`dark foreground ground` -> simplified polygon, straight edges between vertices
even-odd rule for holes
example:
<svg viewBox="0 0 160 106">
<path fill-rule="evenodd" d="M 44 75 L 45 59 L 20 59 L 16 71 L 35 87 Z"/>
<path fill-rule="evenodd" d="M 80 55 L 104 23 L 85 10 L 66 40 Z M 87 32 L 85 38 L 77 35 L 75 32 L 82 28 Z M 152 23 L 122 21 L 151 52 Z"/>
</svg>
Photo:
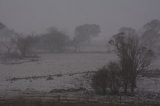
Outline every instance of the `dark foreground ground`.
<svg viewBox="0 0 160 106">
<path fill-rule="evenodd" d="M 28 103 L 24 104 L 18 103 L 4 103 L 0 104 L 0 106 L 160 106 L 160 105 L 156 104 L 149 104 L 151 105 L 147 104 L 107 104 L 93 103 L 47 103 L 43 104 L 36 102 L 38 103 Z"/>
<path fill-rule="evenodd" d="M 0 102 L 0 106 L 160 106 L 160 104 L 152 103 L 116 103 L 118 104 L 114 103 L 108 103 L 92 102 L 66 102 L 50 101 L 43 101 L 42 103 L 42 100 L 26 100 L 18 99 L 20 100 L 12 101 L 2 101 Z"/>
</svg>

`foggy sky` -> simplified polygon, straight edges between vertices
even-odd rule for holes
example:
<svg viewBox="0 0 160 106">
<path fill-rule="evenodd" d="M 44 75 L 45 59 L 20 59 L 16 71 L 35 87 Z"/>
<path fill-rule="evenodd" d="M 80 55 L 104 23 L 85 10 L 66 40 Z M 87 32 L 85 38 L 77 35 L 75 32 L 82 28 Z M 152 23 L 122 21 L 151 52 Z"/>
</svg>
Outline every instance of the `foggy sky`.
<svg viewBox="0 0 160 106">
<path fill-rule="evenodd" d="M 0 0 L 0 22 L 4 23 L 6 25 L 10 28 L 15 30 L 19 32 L 29 33 L 32 32 L 42 32 L 47 28 L 51 26 L 55 26 L 70 34 L 73 34 L 74 29 L 77 25 L 86 24 L 84 23 L 98 24 L 101 26 L 102 30 L 102 35 L 109 36 L 116 33 L 119 28 L 123 26 L 125 26 L 132 27 L 137 29 L 149 21 L 153 19 L 160 19 L 160 0 Z"/>
</svg>

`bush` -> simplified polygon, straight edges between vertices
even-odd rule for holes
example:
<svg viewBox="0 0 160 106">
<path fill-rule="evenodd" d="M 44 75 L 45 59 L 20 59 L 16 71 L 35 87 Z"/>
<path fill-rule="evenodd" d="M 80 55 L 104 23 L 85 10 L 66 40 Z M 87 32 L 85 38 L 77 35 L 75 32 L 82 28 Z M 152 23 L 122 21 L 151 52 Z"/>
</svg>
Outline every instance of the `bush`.
<svg viewBox="0 0 160 106">
<path fill-rule="evenodd" d="M 101 94 L 106 94 L 106 89 L 108 85 L 108 81 L 107 83 L 108 79 L 107 80 L 108 75 L 108 69 L 107 71 L 106 67 L 104 67 L 100 69 L 93 75 L 92 82 L 92 86 L 96 93 Z"/>
<path fill-rule="evenodd" d="M 118 64 L 113 62 L 110 62 L 106 68 L 104 65 L 104 67 L 100 69 L 93 75 L 92 82 L 92 86 L 96 93 L 99 94 L 103 95 L 107 94 L 107 90 L 108 92 L 108 93 L 114 94 L 118 94 L 119 93 L 119 89 L 121 84 L 120 75 L 120 69 Z"/>
</svg>

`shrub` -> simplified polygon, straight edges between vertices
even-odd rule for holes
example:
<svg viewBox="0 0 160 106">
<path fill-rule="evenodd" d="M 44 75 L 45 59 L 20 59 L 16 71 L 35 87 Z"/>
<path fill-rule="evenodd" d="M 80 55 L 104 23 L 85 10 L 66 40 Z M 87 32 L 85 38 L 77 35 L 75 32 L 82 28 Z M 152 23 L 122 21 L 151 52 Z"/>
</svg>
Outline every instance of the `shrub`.
<svg viewBox="0 0 160 106">
<path fill-rule="evenodd" d="M 96 93 L 101 94 L 106 94 L 106 89 L 108 85 L 108 81 L 107 83 L 108 79 L 107 80 L 108 75 L 108 71 L 106 67 L 104 67 L 100 69 L 93 75 L 92 82 L 92 86 Z"/>
<path fill-rule="evenodd" d="M 120 69 L 118 64 L 113 62 L 110 62 L 106 68 L 104 65 L 104 67 L 100 69 L 93 75 L 92 82 L 92 86 L 96 93 L 99 94 L 105 95 L 107 92 L 108 90 L 109 92 L 109 93 L 113 94 L 117 94 L 119 93 L 119 89 L 121 84 L 120 75 Z"/>
</svg>

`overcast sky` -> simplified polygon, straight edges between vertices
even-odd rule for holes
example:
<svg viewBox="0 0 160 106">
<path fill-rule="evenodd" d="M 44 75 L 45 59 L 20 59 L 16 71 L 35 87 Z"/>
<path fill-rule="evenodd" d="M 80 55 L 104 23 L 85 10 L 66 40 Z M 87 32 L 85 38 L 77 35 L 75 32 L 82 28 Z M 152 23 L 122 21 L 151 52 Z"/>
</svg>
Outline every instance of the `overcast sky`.
<svg viewBox="0 0 160 106">
<path fill-rule="evenodd" d="M 32 32 L 42 32 L 47 28 L 51 26 L 55 26 L 70 34 L 74 31 L 74 28 L 78 25 L 84 24 L 87 23 L 98 24 L 101 26 L 102 30 L 102 35 L 111 36 L 109 35 L 115 34 L 120 27 L 125 26 L 132 27 L 137 29 L 141 27 L 142 27 L 142 25 L 153 19 L 160 19 L 160 0 L 0 0 L 0 22 L 4 23 L 6 25 L 10 28 L 15 30 L 19 32 L 29 33 Z"/>
</svg>

